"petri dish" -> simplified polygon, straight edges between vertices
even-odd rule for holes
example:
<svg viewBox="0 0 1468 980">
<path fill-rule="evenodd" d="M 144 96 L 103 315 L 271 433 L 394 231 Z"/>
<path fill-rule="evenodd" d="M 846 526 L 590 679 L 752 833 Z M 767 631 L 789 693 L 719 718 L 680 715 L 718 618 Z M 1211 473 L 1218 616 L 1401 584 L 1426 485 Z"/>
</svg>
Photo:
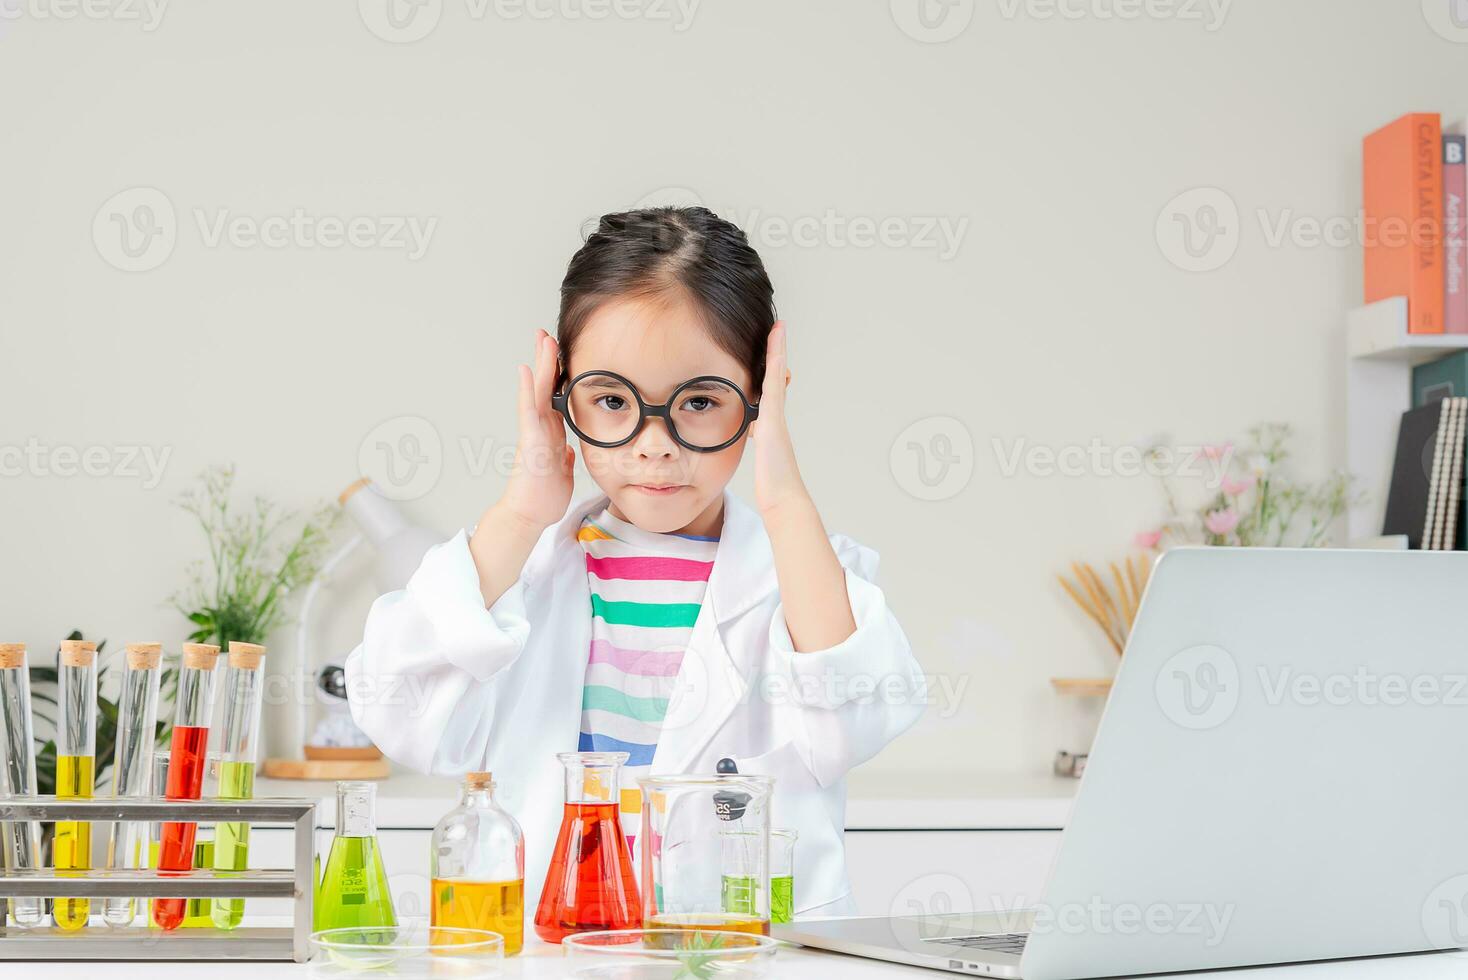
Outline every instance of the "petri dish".
<svg viewBox="0 0 1468 980">
<path fill-rule="evenodd" d="M 499 976 L 504 962 L 504 937 L 498 933 L 484 930 L 431 926 L 427 919 L 414 919 L 391 926 L 338 928 L 313 932 L 309 938 L 311 976 L 322 978 L 368 977 L 375 975 L 414 978 L 473 978 Z"/>
<path fill-rule="evenodd" d="M 562 942 L 563 954 L 569 962 L 568 976 L 589 980 L 627 980 L 634 978 L 698 978 L 702 980 L 758 978 L 772 976 L 774 957 L 780 943 L 767 936 L 747 933 L 680 929 L 637 929 L 580 933 L 568 936 Z"/>
</svg>

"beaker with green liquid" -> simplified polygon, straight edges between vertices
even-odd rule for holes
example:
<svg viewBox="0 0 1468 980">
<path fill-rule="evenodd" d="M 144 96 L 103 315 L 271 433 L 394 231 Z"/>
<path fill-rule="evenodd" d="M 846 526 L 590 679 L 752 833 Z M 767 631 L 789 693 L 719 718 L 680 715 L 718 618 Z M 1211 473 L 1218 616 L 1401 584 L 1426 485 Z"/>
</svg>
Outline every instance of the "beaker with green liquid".
<svg viewBox="0 0 1468 980">
<path fill-rule="evenodd" d="M 759 907 L 754 894 L 759 879 L 751 871 L 751 858 L 759 852 L 746 832 L 736 832 L 725 836 L 722 875 L 722 904 L 725 912 L 748 913 Z M 793 894 L 794 847 L 798 834 L 795 830 L 771 829 L 769 833 L 768 863 L 769 871 L 769 906 L 771 923 L 787 923 L 791 921 L 794 907 Z"/>
<path fill-rule="evenodd" d="M 770 934 L 769 877 L 770 820 L 773 778 L 722 771 L 713 775 L 641 776 L 643 822 L 639 840 L 642 857 L 643 928 L 650 930 L 741 932 L 764 935 Z M 731 877 L 739 892 L 737 902 L 730 899 Z"/>
<path fill-rule="evenodd" d="M 314 930 L 356 927 L 379 927 L 396 925 L 396 916 L 376 836 L 375 813 L 375 783 L 344 780 L 337 783 L 337 808 L 336 831 L 321 879 L 314 914 Z"/>
<path fill-rule="evenodd" d="M 265 647 L 231 640 L 224 682 L 221 727 L 222 734 L 219 751 L 217 798 L 221 800 L 252 800 L 256 760 Z M 216 872 L 238 872 L 248 869 L 249 824 L 244 822 L 222 822 L 216 825 L 211 863 Z M 213 925 L 221 929 L 235 929 L 243 919 L 244 899 L 221 898 L 213 900 L 211 913 Z"/>
</svg>

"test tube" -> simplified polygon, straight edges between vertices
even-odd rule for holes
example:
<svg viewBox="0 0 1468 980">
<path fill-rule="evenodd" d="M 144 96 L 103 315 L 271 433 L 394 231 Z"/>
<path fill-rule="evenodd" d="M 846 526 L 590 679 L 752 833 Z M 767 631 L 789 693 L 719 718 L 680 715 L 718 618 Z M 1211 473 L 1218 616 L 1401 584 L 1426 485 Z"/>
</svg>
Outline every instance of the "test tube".
<svg viewBox="0 0 1468 980">
<path fill-rule="evenodd" d="M 56 796 L 60 799 L 91 799 L 94 795 L 97 686 L 96 643 L 84 640 L 67 640 L 61 642 L 57 665 L 59 718 L 57 728 L 56 769 Z M 53 862 L 58 871 L 88 870 L 91 866 L 91 823 L 83 821 L 57 820 L 53 843 Z M 56 926 L 69 932 L 87 925 L 91 902 L 85 898 L 57 898 L 52 906 Z"/>
<path fill-rule="evenodd" d="M 224 800 L 252 799 L 262 690 L 264 646 L 231 641 L 223 684 L 224 692 L 219 749 L 218 798 Z M 249 824 L 244 822 L 222 822 L 216 826 L 213 853 L 213 866 L 216 871 L 244 871 L 248 866 L 248 846 Z M 243 916 L 244 900 L 236 898 L 214 899 L 212 917 L 215 928 L 232 929 L 239 925 Z"/>
<path fill-rule="evenodd" d="M 136 643 L 126 646 L 125 669 L 119 701 L 113 775 L 113 799 L 147 797 L 150 793 L 157 706 L 160 682 L 161 643 Z M 107 852 L 107 868 L 112 869 L 137 869 L 147 866 L 146 854 L 147 824 L 140 822 L 121 821 L 112 823 Z M 126 926 L 132 923 L 141 901 L 130 898 L 106 898 L 103 904 L 104 921 L 111 926 Z"/>
<path fill-rule="evenodd" d="M 29 679 L 25 645 L 18 643 L 0 643 L 0 728 L 3 732 L 4 744 L 5 781 L 11 797 L 34 797 L 37 790 Z M 19 870 L 40 868 L 40 827 L 35 821 L 15 821 L 3 825 L 4 864 L 7 868 Z M 41 926 L 44 916 L 44 899 L 9 897 L 10 914 L 16 925 L 24 927 Z"/>
<path fill-rule="evenodd" d="M 165 797 L 170 800 L 199 800 L 201 795 L 206 759 L 213 673 L 219 650 L 219 646 L 192 643 L 184 644 L 176 697 L 177 709 L 171 740 Z M 161 872 L 186 871 L 192 869 L 197 825 L 192 822 L 163 822 L 157 867 Z M 186 900 L 182 898 L 160 898 L 153 905 L 153 920 L 163 930 L 177 929 L 185 917 Z"/>
<path fill-rule="evenodd" d="M 152 756 L 151 779 L 151 796 L 161 796 L 168 782 L 169 752 L 156 750 Z M 157 870 L 163 829 L 165 825 L 162 821 L 151 821 L 148 825 L 147 867 Z M 159 899 L 155 898 L 149 902 L 149 917 L 155 915 Z"/>
</svg>

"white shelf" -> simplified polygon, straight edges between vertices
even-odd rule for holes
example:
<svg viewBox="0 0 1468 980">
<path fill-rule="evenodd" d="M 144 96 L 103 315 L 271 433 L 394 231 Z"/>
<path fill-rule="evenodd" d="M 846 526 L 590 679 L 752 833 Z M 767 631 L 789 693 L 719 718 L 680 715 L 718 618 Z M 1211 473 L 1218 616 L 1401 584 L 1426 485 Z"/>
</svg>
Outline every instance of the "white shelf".
<svg viewBox="0 0 1468 980">
<path fill-rule="evenodd" d="M 1353 544 L 1380 536 L 1401 414 L 1411 407 L 1411 368 L 1468 348 L 1468 334 L 1410 334 L 1407 329 L 1407 298 L 1394 297 L 1352 310 L 1348 315 L 1346 331 L 1347 468 L 1358 480 L 1357 486 L 1369 496 L 1365 503 L 1352 507 L 1348 514 L 1348 535 Z"/>
<path fill-rule="evenodd" d="M 1352 310 L 1348 315 L 1347 358 L 1399 361 L 1405 362 L 1411 367 L 1457 351 L 1468 349 L 1468 334 L 1410 334 L 1407 329 L 1407 301 L 1405 297 L 1394 297 Z"/>
</svg>

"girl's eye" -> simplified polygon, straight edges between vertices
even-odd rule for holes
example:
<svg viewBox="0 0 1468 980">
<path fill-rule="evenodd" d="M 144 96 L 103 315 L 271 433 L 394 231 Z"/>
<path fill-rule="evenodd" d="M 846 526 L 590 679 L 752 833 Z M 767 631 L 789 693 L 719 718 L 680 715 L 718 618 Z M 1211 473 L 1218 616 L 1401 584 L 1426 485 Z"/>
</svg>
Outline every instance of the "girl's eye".
<svg viewBox="0 0 1468 980">
<path fill-rule="evenodd" d="M 615 395 L 603 395 L 598 398 L 595 403 L 606 410 L 615 412 L 623 410 L 626 405 L 626 399 L 621 396 Z"/>
<path fill-rule="evenodd" d="M 683 409 L 697 413 L 702 413 L 710 411 L 718 407 L 718 403 L 715 399 L 705 396 L 692 396 L 684 402 Z"/>
</svg>

